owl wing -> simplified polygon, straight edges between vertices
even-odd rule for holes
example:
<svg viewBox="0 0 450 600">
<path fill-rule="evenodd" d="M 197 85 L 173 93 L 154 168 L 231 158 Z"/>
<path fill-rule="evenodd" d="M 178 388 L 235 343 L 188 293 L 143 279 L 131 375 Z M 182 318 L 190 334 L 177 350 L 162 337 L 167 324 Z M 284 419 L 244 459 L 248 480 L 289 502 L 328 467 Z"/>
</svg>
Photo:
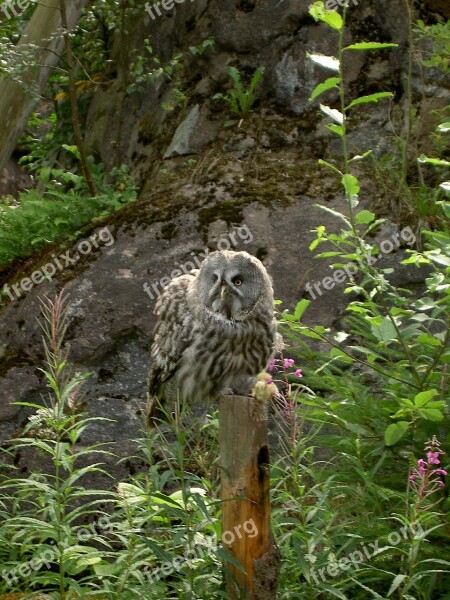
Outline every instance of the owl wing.
<svg viewBox="0 0 450 600">
<path fill-rule="evenodd" d="M 166 287 L 156 303 L 155 310 L 157 318 L 151 350 L 151 362 L 148 380 L 148 392 L 147 417 L 149 425 L 153 425 L 152 419 L 157 401 L 161 398 L 163 385 L 173 374 L 176 370 L 180 359 L 184 351 L 191 343 L 193 324 L 192 316 L 188 305 L 186 296 L 198 271 L 194 270 L 186 274 L 173 279 Z"/>
</svg>

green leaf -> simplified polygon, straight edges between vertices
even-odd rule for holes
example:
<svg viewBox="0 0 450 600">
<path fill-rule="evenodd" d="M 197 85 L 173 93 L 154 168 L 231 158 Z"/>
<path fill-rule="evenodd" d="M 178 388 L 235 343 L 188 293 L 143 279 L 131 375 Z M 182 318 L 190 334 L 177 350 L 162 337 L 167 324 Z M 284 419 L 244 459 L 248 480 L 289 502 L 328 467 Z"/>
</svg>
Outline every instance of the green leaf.
<svg viewBox="0 0 450 600">
<path fill-rule="evenodd" d="M 386 430 L 384 436 L 385 441 L 386 445 L 391 446 L 398 442 L 402 438 L 406 432 L 409 426 L 409 422 L 405 421 L 400 421 L 390 425 Z"/>
<path fill-rule="evenodd" d="M 355 219 L 356 224 L 369 224 L 375 220 L 375 215 L 371 212 L 367 210 L 362 210 L 356 214 Z"/>
<path fill-rule="evenodd" d="M 413 304 L 414 308 L 420 311 L 425 311 L 430 310 L 435 308 L 436 304 L 435 300 L 433 298 L 427 297 L 423 297 L 419 299 Z"/>
<path fill-rule="evenodd" d="M 357 51 L 362 50 L 376 50 L 399 47 L 398 44 L 392 43 L 365 42 L 357 42 L 359 43 L 352 44 L 344 48 L 344 50 L 353 50 Z"/>
<path fill-rule="evenodd" d="M 102 577 L 109 577 L 114 575 L 120 569 L 120 565 L 116 563 L 117 564 L 111 564 L 102 562 L 104 563 L 94 565 L 93 568 L 96 575 Z"/>
<path fill-rule="evenodd" d="M 332 77 L 317 85 L 314 89 L 309 99 L 310 103 L 312 101 L 322 94 L 331 89 L 335 88 L 339 85 L 340 81 L 340 77 Z"/>
<path fill-rule="evenodd" d="M 397 333 L 395 328 L 391 320 L 387 317 L 383 317 L 380 324 L 376 323 L 371 325 L 371 329 L 374 336 L 381 342 L 387 342 L 393 340 L 397 338 Z"/>
<path fill-rule="evenodd" d="M 439 187 L 444 190 L 450 192 L 450 181 L 446 181 L 446 182 L 441 183 Z"/>
<path fill-rule="evenodd" d="M 320 54 L 314 54 L 306 53 L 307 57 L 313 62 L 323 67 L 334 71 L 339 72 L 340 68 L 340 63 L 338 59 L 334 57 Z"/>
<path fill-rule="evenodd" d="M 311 301 L 307 299 L 302 299 L 302 300 L 298 302 L 295 308 L 294 315 L 295 319 L 300 320 L 304 313 L 308 307 L 310 305 Z"/>
<path fill-rule="evenodd" d="M 441 202 L 443 203 L 440 203 L 443 210 L 446 216 L 446 217 L 450 219 L 450 203 L 445 202 Z M 450 187 L 450 182 L 448 182 L 449 184 Z"/>
<path fill-rule="evenodd" d="M 326 333 L 326 329 L 322 326 L 317 326 L 313 329 L 304 327 L 300 329 L 299 330 L 299 334 L 300 333 L 306 337 L 314 339 L 322 340 L 325 333 Z"/>
<path fill-rule="evenodd" d="M 322 20 L 326 23 L 333 28 L 337 30 L 341 30 L 343 25 L 343 20 L 340 14 L 336 11 L 330 11 L 332 12 L 328 12 Z"/>
<path fill-rule="evenodd" d="M 389 596 L 394 593 L 393 592 L 397 590 L 397 589 L 401 584 L 408 576 L 403 574 L 400 574 L 396 575 L 393 581 L 387 594 L 387 596 Z"/>
<path fill-rule="evenodd" d="M 320 109 L 322 112 L 340 125 L 343 125 L 344 120 L 344 116 L 339 110 L 330 108 L 331 107 L 321 104 L 320 105 Z"/>
<path fill-rule="evenodd" d="M 423 154 L 417 159 L 419 163 L 424 164 L 429 164 L 439 166 L 450 166 L 450 162 L 445 160 L 434 158 L 429 158 L 425 155 Z"/>
<path fill-rule="evenodd" d="M 345 131 L 343 126 L 334 124 L 327 124 L 326 127 L 331 131 L 334 133 L 335 133 L 341 137 L 344 135 Z"/>
<path fill-rule="evenodd" d="M 436 389 L 432 389 L 430 390 L 424 391 L 417 394 L 414 399 L 414 404 L 417 406 L 424 406 L 430 400 L 437 395 L 438 395 L 438 391 Z"/>
<path fill-rule="evenodd" d="M 138 487 L 132 484 L 124 482 L 120 482 L 117 487 L 118 489 L 118 494 L 122 500 L 124 500 L 127 505 L 134 504 L 143 504 L 148 502 L 148 495 L 142 490 Z"/>
<path fill-rule="evenodd" d="M 324 237 L 326 233 L 326 228 L 323 226 L 318 226 L 316 230 L 312 230 L 317 232 L 317 236 L 315 240 L 310 244 L 309 249 L 311 251 L 315 250 L 316 247 L 326 239 Z"/>
<path fill-rule="evenodd" d="M 332 215 L 345 223 L 349 229 L 351 225 L 350 222 L 345 215 L 336 210 L 331 208 L 327 206 L 315 204 L 314 206 Z"/>
<path fill-rule="evenodd" d="M 416 412 L 423 418 L 430 421 L 437 422 L 442 421 L 444 417 L 443 413 L 440 410 L 431 408 L 421 408 Z"/>
<path fill-rule="evenodd" d="M 377 93 L 360 97 L 352 101 L 346 108 L 346 110 L 358 105 L 370 103 L 377 103 L 380 99 L 385 98 L 393 98 L 394 94 L 387 92 L 380 92 L 382 93 Z"/>
<path fill-rule="evenodd" d="M 359 183 L 358 179 L 354 176 L 349 174 L 345 174 L 342 179 L 342 183 L 346 192 L 348 198 L 351 198 L 355 196 L 358 196 L 360 189 Z"/>
<path fill-rule="evenodd" d="M 442 346 L 442 341 L 437 338 L 428 334 L 422 334 L 417 337 L 417 342 L 422 343 L 426 345 L 435 347 L 440 346 Z"/>
<path fill-rule="evenodd" d="M 338 358 L 342 360 L 347 363 L 352 363 L 354 362 L 353 358 L 341 350 L 337 348 L 332 348 L 330 351 L 329 356 L 332 358 Z"/>
<path fill-rule="evenodd" d="M 316 255 L 315 254 L 315 258 L 329 258 L 338 256 L 342 255 L 340 251 L 330 251 L 328 252 L 323 252 Z"/>
<path fill-rule="evenodd" d="M 444 122 L 437 127 L 437 131 L 440 133 L 445 133 L 450 132 L 450 122 Z"/>
<path fill-rule="evenodd" d="M 319 165 L 324 166 L 334 171 L 340 175 L 342 175 L 341 171 L 334 165 L 331 163 L 322 159 L 319 159 L 318 162 Z"/>
<path fill-rule="evenodd" d="M 367 151 L 361 155 L 356 155 L 350 159 L 350 162 L 354 161 L 358 161 L 362 160 L 368 156 L 372 154 L 372 150 L 369 150 Z"/>
<path fill-rule="evenodd" d="M 79 160 L 80 160 L 80 153 L 78 147 L 75 145 L 71 145 L 63 144 L 62 147 L 63 148 L 74 156 Z"/>
<path fill-rule="evenodd" d="M 311 252 L 315 250 L 319 244 L 327 240 L 323 239 L 325 238 L 317 238 L 310 244 L 309 249 Z"/>
<path fill-rule="evenodd" d="M 318 1 L 309 7 L 309 13 L 316 21 L 320 21 L 327 24 L 331 27 L 337 30 L 341 30 L 343 26 L 343 20 L 340 14 L 335 10 L 327 10 L 325 5 L 323 1 Z"/>
</svg>

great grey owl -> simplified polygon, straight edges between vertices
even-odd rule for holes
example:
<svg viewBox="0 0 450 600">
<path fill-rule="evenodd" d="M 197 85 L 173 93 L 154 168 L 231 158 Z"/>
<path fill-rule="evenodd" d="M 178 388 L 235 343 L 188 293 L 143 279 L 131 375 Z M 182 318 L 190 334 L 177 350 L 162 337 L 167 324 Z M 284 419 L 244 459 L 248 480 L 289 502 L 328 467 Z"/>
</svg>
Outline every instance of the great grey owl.
<svg viewBox="0 0 450 600">
<path fill-rule="evenodd" d="M 258 376 L 266 367 L 273 353 L 276 339 L 276 325 L 272 284 L 266 269 L 260 261 L 246 252 L 217 251 L 208 255 L 199 269 L 175 278 L 169 283 L 157 301 L 155 311 L 157 319 L 151 351 L 151 363 L 148 384 L 148 397 L 147 414 L 148 424 L 152 426 L 156 406 L 160 403 L 167 412 L 171 411 L 177 399 L 190 405 L 206 405 L 217 399 L 223 392 L 248 395 Z M 262 374 L 258 385 L 265 381 Z"/>
</svg>

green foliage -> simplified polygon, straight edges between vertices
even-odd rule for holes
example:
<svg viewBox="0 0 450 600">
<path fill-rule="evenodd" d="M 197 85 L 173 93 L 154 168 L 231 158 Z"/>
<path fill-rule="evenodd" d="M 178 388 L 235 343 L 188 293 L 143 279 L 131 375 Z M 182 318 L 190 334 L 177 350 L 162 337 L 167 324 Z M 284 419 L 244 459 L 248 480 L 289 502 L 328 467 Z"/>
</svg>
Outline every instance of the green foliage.
<svg viewBox="0 0 450 600">
<path fill-rule="evenodd" d="M 331 336 L 322 326 L 311 328 L 299 324 L 299 316 L 283 313 L 283 321 L 299 335 L 328 342 L 333 347 L 323 359 L 330 367 L 353 371 L 359 364 L 364 370 L 366 378 L 371 370 L 380 398 L 377 402 L 379 425 L 384 424 L 384 439 L 388 445 L 393 445 L 408 433 L 408 444 L 414 437 L 420 446 L 433 430 L 433 423 L 443 420 L 448 410 L 445 403 L 448 386 L 447 365 L 450 359 L 449 343 L 450 335 L 450 235 L 445 233 L 427 233 L 430 249 L 423 252 L 410 251 L 410 257 L 402 262 L 408 264 L 427 265 L 429 270 L 423 295 L 414 298 L 409 293 L 390 284 L 385 271 L 370 264 L 376 260 L 376 250 L 361 238 L 352 247 L 351 236 L 345 233 L 329 235 L 322 229 L 320 233 L 320 243 L 329 242 L 335 248 L 333 252 L 334 268 L 340 269 L 354 261 L 345 292 L 354 294 L 355 299 L 347 305 L 346 329 Z M 365 246 L 365 255 L 359 254 L 362 242 Z M 327 251 L 320 256 L 327 258 L 332 254 Z M 402 425 L 388 424 L 392 420 Z"/>
<path fill-rule="evenodd" d="M 109 600 L 178 598 L 180 593 L 194 600 L 225 598 L 219 560 L 228 555 L 220 546 L 220 504 L 217 498 L 219 472 L 216 463 L 218 418 L 208 418 L 201 425 L 188 416 L 182 406 L 171 424 L 149 433 L 139 444 L 139 463 L 148 460 L 148 468 L 130 481 L 118 482 L 117 493 L 84 488 L 82 479 L 89 473 L 107 474 L 96 458 L 112 454 L 102 449 L 103 443 L 87 447 L 81 443 L 81 435 L 90 424 L 107 419 L 87 418 L 82 412 L 82 384 L 87 375 L 72 374 L 64 341 L 67 324 L 67 299 L 62 292 L 54 301 L 43 302 L 43 323 L 46 366 L 43 370 L 50 391 L 47 406 L 25 403 L 20 404 L 34 411 L 20 437 L 13 439 L 8 450 L 1 449 L 0 494 L 0 558 L 2 566 L 0 577 L 0 593 L 44 591 L 55 599 L 97 597 Z M 17 452 L 41 453 L 40 464 L 46 464 L 45 470 L 34 472 L 24 479 L 13 470 L 13 454 Z M 99 508 L 107 505 L 107 513 Z M 155 464 L 155 455 L 161 459 Z"/>
<path fill-rule="evenodd" d="M 44 167 L 39 171 L 39 181 L 47 190 L 42 194 L 35 189 L 22 193 L 17 204 L 0 205 L 0 264 L 6 264 L 15 258 L 28 256 L 35 250 L 55 242 L 76 239 L 83 226 L 102 219 L 136 198 L 135 188 L 126 173 L 126 167 L 112 172 L 111 177 L 116 180 L 114 184 L 103 184 L 102 165 L 96 165 L 90 158 L 90 168 L 94 173 L 99 193 L 96 197 L 88 197 L 84 178 L 72 172 Z M 73 187 L 64 191 L 64 185 Z M 72 153 L 73 147 L 67 147 Z"/>
<path fill-rule="evenodd" d="M 290 341 L 291 353 L 299 358 L 307 385 L 285 381 L 284 392 L 286 430 L 291 444 L 291 462 L 286 463 L 286 451 L 274 471 L 274 504 L 285 495 L 280 512 L 275 507 L 276 529 L 281 531 L 283 597 L 331 597 L 359 599 L 370 597 L 421 598 L 444 598 L 449 579 L 450 554 L 441 550 L 448 545 L 448 522 L 443 505 L 444 497 L 438 490 L 424 501 L 410 488 L 409 475 L 427 440 L 440 433 L 448 452 L 450 445 L 448 433 L 450 380 L 448 370 L 450 356 L 450 237 L 448 233 L 428 232 L 428 249 L 423 252 L 411 251 L 407 263 L 427 266 L 429 272 L 422 295 L 416 296 L 389 283 L 387 273 L 371 264 L 377 253 L 363 238 L 354 239 L 348 229 L 332 235 L 321 225 L 313 248 L 323 244 L 334 247 L 333 251 L 321 253 L 323 258 L 333 255 L 335 269 L 355 261 L 345 291 L 355 298 L 349 304 L 341 327 L 333 332 L 321 326 L 308 327 L 300 322 L 311 301 L 303 299 L 293 313 L 283 312 L 280 318 L 284 337 Z M 311 338 L 330 347 L 320 351 L 311 346 Z M 357 560 L 364 547 L 370 550 L 369 557 Z M 299 587 L 291 572 L 307 580 Z M 366 247 L 366 256 L 359 255 L 361 243 Z M 373 222 L 367 213 L 361 220 Z M 435 510 L 438 503 L 444 512 Z"/>
<path fill-rule="evenodd" d="M 422 20 L 418 20 L 415 27 L 414 32 L 419 40 L 429 40 L 432 44 L 432 49 L 430 53 L 430 57 L 423 61 L 424 65 L 431 68 L 440 68 L 447 71 L 450 63 L 450 21 L 442 22 L 427 26 Z"/>
<path fill-rule="evenodd" d="M 351 161 L 347 151 L 345 113 L 355 105 L 379 100 L 385 92 L 359 98 L 346 105 L 342 67 L 343 52 L 347 49 L 377 49 L 384 44 L 362 42 L 343 48 L 342 44 L 345 15 L 341 22 L 328 23 L 339 32 L 338 82 L 323 86 L 321 93 L 338 85 L 342 112 L 321 105 L 322 111 L 340 121 L 345 173 L 341 172 L 333 165 L 327 165 L 342 176 L 342 184 L 348 204 L 349 217 L 338 212 L 324 207 L 327 211 L 337 217 L 346 227 L 338 234 L 328 234 L 322 225 L 317 231 L 317 237 L 311 249 L 325 242 L 330 242 L 334 251 L 323 253 L 319 257 L 333 257 L 336 261 L 331 267 L 340 269 L 351 262 L 355 273 L 360 273 L 361 281 L 357 281 L 349 272 L 350 282 L 345 291 L 355 293 L 359 299 L 350 302 L 347 309 L 350 315 L 348 321 L 353 334 L 364 340 L 366 347 L 351 347 L 363 356 L 366 364 L 378 372 L 389 373 L 386 394 L 400 403 L 400 408 L 391 418 L 407 417 L 414 423 L 421 418 L 428 420 L 443 420 L 443 400 L 431 401 L 437 392 L 432 386 L 441 387 L 448 358 L 448 342 L 450 338 L 450 298 L 447 292 L 450 287 L 450 232 L 426 232 L 430 249 L 423 253 L 413 252 L 405 264 L 428 265 L 432 274 L 426 281 L 427 290 L 424 297 L 412 300 L 405 290 L 398 290 L 388 280 L 389 271 L 375 268 L 377 251 L 366 240 L 367 235 L 382 222 L 366 209 L 355 214 L 360 190 L 358 179 L 348 171 Z M 405 434 L 408 428 L 403 424 L 389 427 L 386 440 L 393 444 Z M 327 23 L 328 12 L 319 1 L 311 9 L 311 13 L 318 19 Z M 420 392 L 412 399 L 398 397 L 405 387 Z M 323 328 L 314 332 L 320 339 L 324 337 Z M 299 318 L 295 315 L 287 321 L 292 322 Z M 409 242 L 414 234 L 409 230 Z M 445 211 L 448 203 L 443 202 Z M 435 298 L 441 292 L 442 298 Z M 441 165 L 441 160 L 433 163 Z"/>
<path fill-rule="evenodd" d="M 348 153 L 346 137 L 348 127 L 347 123 L 349 111 L 355 107 L 370 103 L 377 103 L 382 99 L 392 98 L 393 94 L 389 92 L 381 92 L 356 98 L 347 104 L 345 97 L 343 63 L 345 53 L 349 51 L 373 51 L 397 47 L 399 45 L 393 43 L 359 42 L 348 46 L 344 46 L 344 34 L 347 5 L 344 9 L 343 18 L 336 11 L 326 10 L 324 2 L 320 1 L 314 3 L 310 8 L 309 12 L 317 20 L 325 23 L 338 32 L 339 39 L 338 56 L 336 57 L 319 54 L 308 54 L 309 60 L 322 67 L 336 72 L 338 76 L 327 79 L 315 87 L 310 97 L 310 102 L 332 89 L 339 89 L 339 108 L 334 108 L 320 103 L 320 110 L 335 123 L 327 125 L 328 129 L 342 139 L 343 161 L 343 172 L 323 160 L 321 164 L 330 168 L 341 175 L 346 197 L 350 207 L 350 219 L 352 219 L 352 212 L 358 203 L 358 195 L 359 187 L 355 177 L 349 173 L 349 163 L 353 160 L 360 159 L 359 155 L 351 159 Z"/>
<path fill-rule="evenodd" d="M 89 544 L 80 544 L 81 519 L 101 514 L 98 503 L 108 501 L 107 493 L 97 490 L 85 490 L 82 481 L 87 473 L 104 472 L 96 459 L 109 454 L 98 444 L 88 447 L 80 446 L 80 437 L 89 422 L 106 420 L 88 418 L 80 412 L 83 382 L 87 375 L 73 374 L 67 364 L 67 351 L 62 344 L 67 325 L 67 308 L 66 299 L 62 293 L 52 302 L 48 300 L 42 305 L 46 368 L 42 370 L 50 390 L 48 407 L 27 403 L 21 403 L 36 412 L 31 416 L 20 437 L 14 439 L 9 452 L 40 453 L 41 459 L 47 466 L 46 471 L 23 478 L 12 472 L 10 477 L 3 476 L 0 491 L 5 520 L 0 525 L 0 537 L 2 541 L 2 576 L 0 580 L 0 590 L 7 591 L 15 590 L 54 589 L 61 600 L 67 599 L 69 588 L 83 595 L 87 581 L 76 577 L 97 560 L 96 536 L 92 536 Z"/>
<path fill-rule="evenodd" d="M 397 218 L 417 221 L 418 227 L 425 226 L 431 229 L 441 229 L 448 226 L 448 217 L 443 206 L 444 192 L 450 189 L 450 185 L 445 181 L 436 189 L 436 167 L 449 167 L 449 162 L 440 158 L 430 158 L 423 154 L 417 157 L 417 149 L 423 142 L 423 116 L 413 104 L 413 94 L 410 75 L 406 87 L 407 104 L 404 115 L 404 138 L 397 137 L 394 143 L 395 151 L 393 155 L 379 158 L 374 162 L 379 184 L 391 202 L 391 209 L 397 213 Z M 423 68 L 448 70 L 449 46 L 447 41 L 449 22 L 426 27 L 423 21 L 418 21 L 414 30 L 412 22 L 409 40 L 411 47 L 409 58 L 409 70 L 411 74 L 416 59 L 420 60 L 422 74 Z M 431 117 L 440 124 L 429 136 L 434 152 L 440 155 L 448 151 L 449 113 L 449 106 L 431 112 Z M 413 36 L 424 42 L 415 45 Z M 416 165 L 410 164 L 417 158 Z M 427 73 L 428 78 L 435 73 Z M 425 61 L 424 56 L 432 57 Z"/>
<path fill-rule="evenodd" d="M 175 96 L 180 94 L 179 86 L 180 82 L 176 76 L 181 70 L 184 64 L 189 57 L 201 56 L 207 50 L 213 48 L 215 43 L 212 38 L 208 38 L 198 45 L 189 48 L 188 52 L 179 52 L 173 55 L 167 63 L 161 65 L 161 60 L 153 54 L 153 49 L 148 39 L 144 41 L 145 54 L 143 56 L 137 49 L 133 54 L 133 58 L 130 70 L 130 78 L 131 82 L 127 88 L 127 93 L 132 93 L 144 90 L 146 85 L 152 84 L 156 82 L 158 78 L 165 77 L 171 80 L 174 78 L 176 84 L 174 92 Z"/>
<path fill-rule="evenodd" d="M 23 156 L 18 160 L 19 164 L 26 165 L 26 169 L 32 173 L 50 164 L 60 150 L 61 145 L 64 140 L 59 138 L 57 127 L 57 115 L 54 110 L 46 114 L 33 112 L 28 121 L 25 133 L 19 141 L 20 144 L 27 149 L 27 154 Z"/>
<path fill-rule="evenodd" d="M 251 112 L 254 105 L 258 98 L 255 94 L 255 88 L 261 80 L 264 74 L 264 68 L 262 67 L 255 70 L 248 88 L 245 91 L 239 71 L 234 67 L 229 67 L 228 73 L 232 80 L 233 86 L 227 95 L 219 94 L 214 95 L 214 99 L 223 100 L 227 102 L 232 112 L 242 117 L 246 116 Z"/>
<path fill-rule="evenodd" d="M 280 317 L 284 337 L 291 343 L 290 353 L 301 361 L 304 380 L 293 383 L 289 374 L 281 372 L 281 402 L 283 454 L 273 470 L 275 527 L 282 556 L 282 598 L 391 598 L 408 599 L 446 598 L 449 579 L 448 527 L 439 480 L 433 479 L 433 454 L 439 446 L 434 435 L 444 437 L 448 453 L 449 390 L 450 332 L 450 234 L 448 230 L 423 232 L 428 246 L 424 251 L 410 250 L 404 263 L 428 269 L 422 292 L 416 294 L 391 284 L 389 270 L 377 266 L 379 250 L 367 241 L 371 233 L 382 222 L 369 210 L 357 210 L 360 185 L 356 176 L 350 172 L 351 160 L 346 148 L 347 111 L 360 103 L 346 103 L 341 59 L 345 50 L 341 43 L 339 58 L 316 56 L 313 61 L 338 72 L 340 78 L 329 80 L 313 93 L 315 97 L 338 86 L 341 108 L 321 107 L 340 129 L 335 131 L 343 145 L 343 168 L 319 161 L 338 175 L 348 204 L 346 215 L 324 206 L 325 211 L 335 216 L 341 230 L 332 234 L 323 226 L 318 226 L 311 250 L 326 248 L 317 258 L 333 259 L 332 269 L 348 269 L 345 291 L 351 298 L 340 327 L 333 332 L 320 325 L 309 327 L 301 322 L 312 300 L 301 300 L 292 314 L 284 310 Z M 345 9 L 342 20 L 329 16 L 322 3 L 314 4 L 313 15 L 341 34 L 345 25 Z M 403 240 L 411 245 L 416 237 L 409 228 Z M 419 487 L 417 461 L 427 478 Z M 351 50 L 376 48 L 360 43 Z M 424 445 L 427 459 L 421 459 Z"/>
</svg>

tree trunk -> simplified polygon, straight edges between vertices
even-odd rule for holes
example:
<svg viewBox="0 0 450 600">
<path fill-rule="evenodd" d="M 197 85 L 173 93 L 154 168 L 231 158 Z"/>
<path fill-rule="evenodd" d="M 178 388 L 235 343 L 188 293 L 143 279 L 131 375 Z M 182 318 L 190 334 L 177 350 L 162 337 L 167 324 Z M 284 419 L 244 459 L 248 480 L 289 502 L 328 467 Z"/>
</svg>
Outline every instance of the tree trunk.
<svg viewBox="0 0 450 600">
<path fill-rule="evenodd" d="M 89 188 L 91 195 L 96 197 L 97 191 L 92 174 L 89 168 L 85 146 L 81 130 L 76 91 L 76 64 L 73 56 L 72 45 L 70 37 L 70 30 L 67 19 L 67 6 L 65 0 L 60 0 L 61 18 L 64 31 L 64 37 L 69 77 L 69 94 L 71 109 L 71 117 L 74 136 L 75 140 L 80 156 L 81 167 Z"/>
<path fill-rule="evenodd" d="M 24 81 L 27 85 L 34 84 L 38 94 L 42 94 L 46 86 L 52 68 L 56 66 L 64 49 L 64 39 L 61 27 L 61 15 L 59 5 L 59 0 L 47 0 L 42 4 L 38 4 L 17 45 L 18 50 L 28 44 L 33 44 L 37 46 L 35 58 L 35 62 L 24 75 Z M 37 93 L 34 97 L 26 87 L 18 84 L 6 77 L 0 77 L 0 173 L 10 157 L 18 139 L 23 132 L 27 122 L 39 98 Z M 67 9 L 67 21 L 68 27 L 71 31 L 77 24 L 87 0 L 72 0 Z"/>
</svg>

